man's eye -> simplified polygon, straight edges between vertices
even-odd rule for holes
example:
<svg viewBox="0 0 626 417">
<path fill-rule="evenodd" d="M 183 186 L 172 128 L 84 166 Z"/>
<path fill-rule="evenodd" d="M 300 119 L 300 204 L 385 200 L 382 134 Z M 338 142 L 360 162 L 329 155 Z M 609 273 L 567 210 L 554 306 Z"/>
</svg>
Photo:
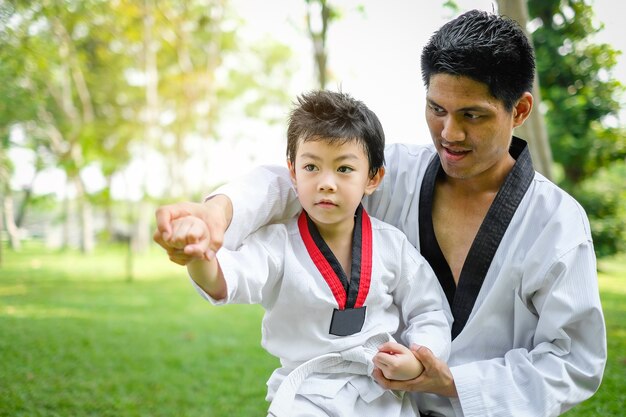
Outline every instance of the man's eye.
<svg viewBox="0 0 626 417">
<path fill-rule="evenodd" d="M 432 105 L 430 107 L 431 111 L 435 113 L 436 114 L 441 114 L 445 113 L 444 109 L 440 107 Z"/>
<path fill-rule="evenodd" d="M 466 112 L 465 117 L 471 120 L 475 120 L 480 118 L 482 116 L 475 114 L 471 113 L 467 113 Z"/>
</svg>

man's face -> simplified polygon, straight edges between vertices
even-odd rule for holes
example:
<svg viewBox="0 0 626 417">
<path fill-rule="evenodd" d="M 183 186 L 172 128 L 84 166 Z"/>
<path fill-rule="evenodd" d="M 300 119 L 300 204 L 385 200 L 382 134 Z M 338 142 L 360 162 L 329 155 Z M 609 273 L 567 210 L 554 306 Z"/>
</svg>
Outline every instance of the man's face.
<svg viewBox="0 0 626 417">
<path fill-rule="evenodd" d="M 444 74 L 436 74 L 431 77 L 427 93 L 426 118 L 432 138 L 440 158 L 442 166 L 448 177 L 458 179 L 488 178 L 510 169 L 512 161 L 508 151 L 511 140 L 513 127 L 519 124 L 515 117 L 517 110 L 507 111 L 502 102 L 491 95 L 487 85 L 467 77 Z"/>
</svg>

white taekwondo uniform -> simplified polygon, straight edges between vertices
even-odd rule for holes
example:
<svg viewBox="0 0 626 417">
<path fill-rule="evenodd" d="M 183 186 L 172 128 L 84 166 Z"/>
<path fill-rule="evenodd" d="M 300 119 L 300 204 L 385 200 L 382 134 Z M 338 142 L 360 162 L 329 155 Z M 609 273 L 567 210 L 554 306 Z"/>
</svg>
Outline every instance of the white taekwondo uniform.
<svg viewBox="0 0 626 417">
<path fill-rule="evenodd" d="M 470 249 L 457 288 L 434 235 L 431 213 L 433 191 L 436 178 L 442 171 L 434 146 L 393 144 L 386 148 L 386 174 L 377 191 L 363 202 L 371 215 L 398 227 L 431 264 L 448 298 L 454 318 L 452 349 L 448 362 L 458 391 L 458 398 L 451 399 L 429 394 L 417 395 L 420 412 L 437 416 L 556 416 L 588 398 L 596 391 L 601 381 L 606 360 L 606 331 L 599 297 L 595 257 L 588 220 L 582 207 L 570 196 L 533 169 L 527 144 L 514 136 L 510 152 L 517 161 L 497 195 Z M 262 167 L 214 192 L 228 195 L 233 203 L 233 219 L 226 236 L 226 245 L 236 247 L 244 237 L 261 225 L 292 216 L 300 209 L 287 169 L 279 167 Z"/>
<path fill-rule="evenodd" d="M 437 356 L 445 360 L 449 355 L 451 318 L 444 294 L 430 266 L 398 229 L 357 211 L 357 225 L 361 216 L 368 218 L 353 240 L 358 247 L 353 257 L 351 284 L 356 282 L 358 293 L 354 292 L 355 308 L 365 306 L 365 318 L 361 330 L 345 337 L 328 333 L 335 308 L 345 308 L 335 295 L 320 266 L 320 262 L 336 260 L 325 244 L 319 242 L 320 235 L 311 237 L 300 222 L 307 220 L 304 212 L 284 224 L 273 224 L 260 229 L 246 239 L 236 251 L 220 250 L 217 256 L 227 284 L 227 298 L 215 301 L 194 283 L 201 295 L 214 304 L 234 303 L 261 304 L 265 310 L 262 331 L 262 345 L 270 353 L 280 359 L 282 366 L 274 372 L 268 382 L 268 401 L 272 401 L 283 380 L 295 369 L 307 361 L 321 362 L 315 358 L 328 359 L 328 354 L 342 355 L 335 368 L 322 367 L 305 376 L 292 394 L 298 393 L 293 404 L 272 404 L 269 415 L 372 416 L 415 416 L 416 411 L 410 397 L 384 390 L 370 376 L 373 366 L 371 359 L 379 345 L 390 339 L 389 335 L 403 329 L 400 338 L 406 344 L 414 343 L 428 347 Z M 323 260 L 310 254 L 318 247 Z M 367 240 L 365 236 L 369 236 L 369 252 L 362 250 Z M 361 358 L 350 359 L 355 354 Z M 367 267 L 369 275 L 365 281 Z"/>
</svg>

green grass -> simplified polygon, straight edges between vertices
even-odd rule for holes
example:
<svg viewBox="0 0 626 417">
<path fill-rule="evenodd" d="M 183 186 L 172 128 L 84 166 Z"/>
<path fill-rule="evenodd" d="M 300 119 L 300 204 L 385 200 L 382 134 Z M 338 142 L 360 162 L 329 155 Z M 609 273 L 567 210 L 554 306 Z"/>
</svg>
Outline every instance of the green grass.
<svg viewBox="0 0 626 417">
<path fill-rule="evenodd" d="M 265 382 L 278 363 L 260 347 L 260 322 L 263 311 L 255 306 L 213 307 L 200 298 L 190 285 L 184 268 L 169 263 L 164 253 L 157 250 L 136 260 L 134 281 L 127 282 L 123 250 L 108 250 L 88 257 L 69 252 L 46 253 L 35 247 L 28 247 L 20 254 L 4 251 L 4 264 L 0 271 L 0 416 L 265 416 Z"/>
<path fill-rule="evenodd" d="M 0 416 L 205 416 L 264 416 L 267 408 L 264 398 L 266 389 L 265 382 L 278 363 L 259 346 L 262 310 L 256 306 L 240 306 L 212 307 L 198 296 L 189 284 L 184 268 L 171 264 L 163 252 L 154 247 L 150 253 L 136 257 L 134 279 L 126 279 L 125 252 L 120 248 L 102 249 L 87 257 L 74 252 L 50 252 L 37 245 L 28 244 L 21 253 L 13 253 L 3 247 L 3 264 L 0 270 Z M 600 263 L 601 294 L 609 335 L 609 359 L 602 386 L 594 397 L 567 413 L 568 417 L 587 416 L 622 416 L 626 397 L 626 257 Z"/>
</svg>

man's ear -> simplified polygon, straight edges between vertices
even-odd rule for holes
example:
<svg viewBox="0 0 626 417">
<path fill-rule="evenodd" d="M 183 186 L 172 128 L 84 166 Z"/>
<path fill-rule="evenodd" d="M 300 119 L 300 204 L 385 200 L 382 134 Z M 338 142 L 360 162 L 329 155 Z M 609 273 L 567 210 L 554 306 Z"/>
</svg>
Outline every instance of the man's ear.
<svg viewBox="0 0 626 417">
<path fill-rule="evenodd" d="M 517 127 L 523 124 L 526 119 L 530 116 L 533 105 L 534 99 L 530 92 L 525 92 L 515 105 L 513 109 L 513 128 Z"/>
<path fill-rule="evenodd" d="M 384 167 L 380 167 L 374 175 L 369 179 L 364 192 L 365 195 L 370 195 L 376 190 L 383 178 L 385 174 L 385 169 Z"/>
</svg>

